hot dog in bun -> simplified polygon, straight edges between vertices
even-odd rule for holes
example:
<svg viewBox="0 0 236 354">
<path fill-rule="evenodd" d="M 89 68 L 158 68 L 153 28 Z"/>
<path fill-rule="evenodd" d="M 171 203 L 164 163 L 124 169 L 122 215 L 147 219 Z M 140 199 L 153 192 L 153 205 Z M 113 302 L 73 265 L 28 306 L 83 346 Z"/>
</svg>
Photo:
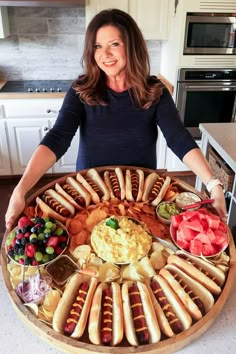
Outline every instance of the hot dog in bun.
<svg viewBox="0 0 236 354">
<path fill-rule="evenodd" d="M 43 213 L 49 217 L 52 217 L 61 222 L 64 223 L 68 217 L 73 217 L 75 214 L 75 209 L 73 205 L 66 199 L 63 196 L 52 189 L 47 189 L 42 196 L 36 198 L 36 203 L 37 205 Z"/>
<path fill-rule="evenodd" d="M 85 189 L 90 193 L 92 200 L 95 204 L 97 204 L 101 201 L 105 201 L 110 199 L 110 194 L 108 188 L 99 174 L 95 169 L 89 169 L 86 174 L 82 176 L 80 173 L 77 173 L 76 178 L 78 182 L 82 184 Z"/>
<path fill-rule="evenodd" d="M 125 183 L 123 173 L 120 167 L 118 167 L 113 170 L 114 171 L 105 171 L 104 174 L 104 181 L 110 193 L 110 197 L 113 198 L 117 198 L 121 200 L 124 200 L 125 198 Z"/>
<path fill-rule="evenodd" d="M 141 201 L 143 192 L 144 184 L 144 174 L 143 170 L 139 169 L 132 170 L 128 169 L 126 169 L 125 182 L 125 189 L 126 199 L 129 201 Z"/>
<path fill-rule="evenodd" d="M 156 275 L 151 279 L 149 285 L 146 280 L 146 283 L 150 293 L 151 298 L 154 308 L 156 316 L 162 332 L 167 336 L 170 337 L 182 332 L 190 327 L 192 323 L 192 319 L 180 300 L 172 289 L 169 285 L 165 278 L 160 275 Z"/>
<path fill-rule="evenodd" d="M 177 251 L 177 253 L 169 256 L 167 260 L 168 264 L 172 264 L 181 270 L 200 283 L 206 288 L 214 295 L 219 295 L 221 292 L 221 287 L 223 280 L 225 277 L 224 273 L 220 269 L 197 257 L 190 256 L 184 252 Z"/>
<path fill-rule="evenodd" d="M 121 296 L 120 286 L 117 282 L 105 283 L 101 282 L 98 286 L 95 292 L 92 303 L 89 319 L 88 328 L 89 338 L 92 343 L 96 345 L 110 345 L 114 346 L 120 343 L 123 337 L 123 312 Z"/>
<path fill-rule="evenodd" d="M 161 202 L 165 195 L 168 189 L 171 182 L 171 178 L 168 176 L 159 176 L 156 172 L 152 172 L 145 178 L 143 194 L 142 199 L 143 201 L 147 201 L 153 205 L 155 206 L 159 204 Z"/>
<path fill-rule="evenodd" d="M 198 320 L 202 318 L 203 315 L 209 311 L 214 304 L 214 298 L 212 294 L 202 285 L 193 279 L 184 272 L 173 265 L 169 264 L 160 270 L 159 274 L 165 278 L 171 287 L 182 302 L 186 309 L 194 320 Z"/>
<path fill-rule="evenodd" d="M 82 336 L 85 329 L 92 301 L 93 295 L 97 285 L 97 281 L 96 278 L 90 277 L 92 278 L 76 273 L 69 279 L 61 299 L 56 309 L 54 314 L 52 323 L 53 329 L 60 333 L 65 334 L 71 337 L 75 338 L 79 338 Z"/>
<path fill-rule="evenodd" d="M 122 284 L 122 294 L 124 317 L 125 331 L 126 337 L 129 343 L 134 346 L 146 344 L 151 343 L 155 343 L 159 341 L 161 336 L 160 329 L 156 318 L 155 313 L 149 293 L 146 285 L 139 281 L 135 282 L 131 281 L 128 281 Z"/>
<path fill-rule="evenodd" d="M 81 210 L 81 209 L 86 207 L 90 204 L 91 198 L 91 196 L 87 190 L 72 177 L 67 177 L 66 182 L 62 183 L 63 184 L 56 183 L 55 186 L 56 191 L 60 194 L 72 204 L 76 209 Z"/>
</svg>

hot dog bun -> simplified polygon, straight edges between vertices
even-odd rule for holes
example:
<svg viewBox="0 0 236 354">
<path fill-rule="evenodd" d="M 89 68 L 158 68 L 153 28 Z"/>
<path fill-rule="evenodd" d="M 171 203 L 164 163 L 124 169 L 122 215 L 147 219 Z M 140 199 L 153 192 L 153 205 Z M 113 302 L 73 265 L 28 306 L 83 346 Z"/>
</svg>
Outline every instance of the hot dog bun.
<svg viewBox="0 0 236 354">
<path fill-rule="evenodd" d="M 51 188 L 51 189 L 46 190 L 44 193 L 44 195 L 49 196 L 56 200 L 59 203 L 66 209 L 67 209 L 70 214 L 70 217 L 73 217 L 75 214 L 75 209 L 73 205 L 66 199 L 61 195 L 55 191 L 55 190 Z"/>
<path fill-rule="evenodd" d="M 70 316 L 70 312 L 74 303 L 78 300 L 78 290 L 82 283 L 87 283 L 89 287 L 87 292 L 79 319 L 73 331 L 70 336 L 74 338 L 80 338 L 83 334 L 85 328 L 91 305 L 94 292 L 96 288 L 97 284 L 96 278 L 90 277 L 75 273 L 69 280 L 64 291 L 61 299 L 55 311 L 53 318 L 52 324 L 54 330 L 60 333 L 64 333 L 64 327 L 67 321 Z"/>
<path fill-rule="evenodd" d="M 146 285 L 139 281 L 136 282 L 128 281 L 122 284 L 122 294 L 124 317 L 125 331 L 126 337 L 129 343 L 134 346 L 147 343 L 157 343 L 160 339 L 161 334 L 159 326 L 156 318 L 155 313 L 149 293 Z M 139 315 L 135 316 L 133 312 L 135 309 L 139 311 Z M 129 289 L 137 289 L 130 296 Z M 132 304 L 136 297 L 136 304 Z M 134 321 L 134 315 L 136 319 Z"/>
<path fill-rule="evenodd" d="M 170 255 L 167 260 L 168 264 L 172 264 L 174 265 L 207 288 L 213 295 L 219 295 L 221 292 L 221 287 L 212 279 L 215 279 L 214 274 L 210 273 L 209 272 L 207 276 L 204 272 L 204 268 L 199 269 L 194 265 L 185 259 L 181 258 L 180 256 L 175 254 L 176 255 Z M 202 263 L 203 265 L 204 267 L 204 263 Z M 203 260 L 200 261 L 203 262 Z"/>
<path fill-rule="evenodd" d="M 87 176 L 97 185 L 98 189 L 102 192 L 103 196 L 100 199 L 104 201 L 109 200 L 110 198 L 110 194 L 107 187 L 104 182 L 103 180 L 97 171 L 97 170 L 92 168 L 87 171 Z"/>
<path fill-rule="evenodd" d="M 126 199 L 129 201 L 141 201 L 143 193 L 144 183 L 144 174 L 143 170 L 139 169 L 132 170 L 128 169 L 126 169 L 125 182 L 125 191 Z"/>
<path fill-rule="evenodd" d="M 105 171 L 104 174 L 104 181 L 109 191 L 111 199 L 112 198 L 117 198 L 121 200 L 124 200 L 125 198 L 125 183 L 123 173 L 120 167 L 118 167 L 113 170 L 115 171 Z"/>
<path fill-rule="evenodd" d="M 67 218 L 61 215 L 50 207 L 50 206 L 45 203 L 40 197 L 36 197 L 36 204 L 42 212 L 44 217 L 51 217 L 63 223 L 65 223 L 66 219 Z M 37 213 L 39 213 L 38 211 Z"/>
<path fill-rule="evenodd" d="M 159 274 L 165 278 L 171 287 L 182 302 L 186 309 L 190 314 L 193 319 L 197 321 L 197 320 L 201 319 L 204 314 L 207 313 L 214 304 L 214 298 L 212 294 L 202 285 L 190 277 L 185 273 L 173 265 L 169 264 L 160 270 Z"/>
<path fill-rule="evenodd" d="M 66 182 L 61 184 L 57 183 L 55 184 L 55 188 L 58 193 L 60 194 L 72 204 L 77 210 L 81 210 L 81 209 L 86 207 L 90 204 L 91 198 L 91 196 L 87 190 L 72 177 L 67 177 Z"/>
<path fill-rule="evenodd" d="M 76 180 L 90 193 L 91 197 L 92 200 L 94 204 L 98 204 L 100 202 L 100 198 L 98 194 L 94 189 L 88 182 L 85 178 L 84 176 L 83 176 L 78 172 L 76 176 Z"/>
<path fill-rule="evenodd" d="M 107 344 L 114 346 L 120 343 L 123 337 L 124 330 L 123 321 L 123 312 L 121 296 L 120 285 L 115 282 L 111 282 L 110 284 L 106 283 L 100 283 L 97 288 L 94 295 L 93 299 L 89 318 L 88 327 L 89 338 L 92 343 L 96 345 Z M 106 329 L 103 328 L 103 321 L 104 311 L 109 312 L 109 315 L 105 314 L 105 316 L 110 316 L 111 318 L 106 320 L 108 321 L 106 327 L 109 327 L 108 334 L 112 338 L 108 343 L 104 343 L 104 337 L 106 334 Z M 109 288 L 110 288 L 112 297 L 107 299 L 108 304 L 104 308 L 104 299 L 103 290 Z M 110 319 L 112 322 L 109 323 Z"/>
<path fill-rule="evenodd" d="M 169 285 L 165 278 L 160 275 L 155 275 L 151 280 L 147 287 L 150 293 L 155 312 L 162 331 L 166 336 L 170 337 L 183 331 L 187 329 L 191 326 L 192 322 L 192 318 L 187 311 L 178 297 Z"/>
<path fill-rule="evenodd" d="M 208 272 L 214 279 L 213 279 L 221 288 L 225 282 L 225 274 L 222 270 L 218 268 L 213 264 L 208 261 L 205 260 L 195 256 L 188 254 L 183 251 L 177 251 L 176 254 L 186 260 L 192 263 L 195 267 L 200 268 L 204 270 L 204 272 Z"/>
<path fill-rule="evenodd" d="M 168 189 L 171 182 L 171 178 L 168 176 L 159 176 L 157 173 L 153 172 L 146 177 L 144 184 L 144 188 L 143 192 L 142 201 L 146 201 L 150 202 L 153 206 L 156 206 L 161 202 L 165 195 Z"/>
</svg>

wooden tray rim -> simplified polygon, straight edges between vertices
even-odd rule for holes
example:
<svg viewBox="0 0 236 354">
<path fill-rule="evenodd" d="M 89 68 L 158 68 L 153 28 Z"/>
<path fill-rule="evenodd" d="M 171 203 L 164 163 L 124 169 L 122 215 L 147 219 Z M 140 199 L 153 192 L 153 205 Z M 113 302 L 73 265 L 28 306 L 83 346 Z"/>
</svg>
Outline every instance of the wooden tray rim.
<svg viewBox="0 0 236 354">
<path fill-rule="evenodd" d="M 227 275 L 227 279 L 221 294 L 210 311 L 200 320 L 194 324 L 187 330 L 171 338 L 166 339 L 154 344 L 150 344 L 136 347 L 128 346 L 113 347 L 97 346 L 67 337 L 58 333 L 45 324 L 39 321 L 23 304 L 17 295 L 10 282 L 9 275 L 7 268 L 7 256 L 4 248 L 7 233 L 5 233 L 1 247 L 1 265 L 3 277 L 8 295 L 15 310 L 20 319 L 36 334 L 53 346 L 67 353 L 74 354 L 76 348 L 82 354 L 93 354 L 97 353 L 110 354 L 123 354 L 125 349 L 127 353 L 159 354 L 164 352 L 167 354 L 172 353 L 188 345 L 195 339 L 202 335 L 213 323 L 222 309 L 230 293 L 233 284 L 236 271 L 236 252 L 233 238 L 229 229 L 230 238 L 229 247 L 230 263 L 230 267 Z M 152 172 L 171 176 L 172 180 L 180 184 L 180 186 L 187 190 L 192 191 L 202 197 L 202 195 L 187 183 L 180 180 L 164 170 L 154 170 L 142 168 L 145 174 Z M 26 203 L 29 204 L 34 200 L 36 196 L 42 193 L 47 189 L 55 185 L 55 183 L 61 183 L 69 176 L 75 176 L 78 172 L 65 175 L 55 180 L 44 186 L 33 194 L 27 199 Z M 95 169 L 100 173 L 106 170 L 113 170 L 116 166 L 103 166 Z M 129 169 L 141 168 L 133 166 L 121 166 L 122 169 L 131 168 Z M 83 175 L 87 170 L 79 171 Z"/>
</svg>

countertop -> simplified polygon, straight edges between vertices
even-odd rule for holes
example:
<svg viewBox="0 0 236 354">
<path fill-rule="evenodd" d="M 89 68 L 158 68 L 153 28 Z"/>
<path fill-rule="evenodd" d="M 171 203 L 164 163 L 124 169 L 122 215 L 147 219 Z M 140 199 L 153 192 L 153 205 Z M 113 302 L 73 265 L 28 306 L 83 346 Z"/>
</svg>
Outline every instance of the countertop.
<svg viewBox="0 0 236 354">
<path fill-rule="evenodd" d="M 21 354 L 42 353 L 47 354 L 60 354 L 61 352 L 48 344 L 44 342 L 40 338 L 30 331 L 18 317 L 13 308 L 9 299 L 2 276 L 2 272 L 0 272 L 0 305 L 0 334 L 1 352 L 5 354 L 10 354 L 14 353 Z M 200 354 L 206 352 L 209 354 L 231 354 L 236 353 L 236 279 L 236 277 L 230 294 L 223 309 L 213 324 L 203 335 L 186 347 L 177 352 L 180 354 Z"/>
<path fill-rule="evenodd" d="M 227 164 L 236 172 L 236 150 L 235 146 L 236 136 L 236 123 L 206 123 L 201 125 L 200 123 L 199 128 L 202 133 L 205 134 L 209 142 L 217 151 Z"/>
</svg>

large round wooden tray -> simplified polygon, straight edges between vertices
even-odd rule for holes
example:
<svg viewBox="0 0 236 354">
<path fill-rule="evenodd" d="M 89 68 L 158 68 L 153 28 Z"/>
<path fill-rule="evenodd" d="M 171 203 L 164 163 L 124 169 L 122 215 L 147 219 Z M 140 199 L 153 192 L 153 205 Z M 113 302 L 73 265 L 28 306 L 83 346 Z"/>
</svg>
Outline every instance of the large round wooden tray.
<svg viewBox="0 0 236 354">
<path fill-rule="evenodd" d="M 132 353 L 154 354 L 161 353 L 172 353 L 186 346 L 205 332 L 212 324 L 216 319 L 218 315 L 221 311 L 229 295 L 234 280 L 234 276 L 236 269 L 236 253 L 233 238 L 229 230 L 230 240 L 228 250 L 230 258 L 230 267 L 227 275 L 227 279 L 221 294 L 210 311 L 200 320 L 194 324 L 187 330 L 171 338 L 163 340 L 155 344 L 151 344 L 137 347 L 125 346 L 114 347 L 96 346 L 85 341 L 76 340 L 65 336 L 56 332 L 47 325 L 38 320 L 23 304 L 10 283 L 9 274 L 7 268 L 7 256 L 5 250 L 5 242 L 7 234 L 4 235 L 1 251 L 1 260 L 3 276 L 9 297 L 16 312 L 23 322 L 37 335 L 58 349 L 67 353 L 73 353 L 78 352 L 82 354 L 109 353 L 115 354 Z M 45 190 L 54 186 L 56 182 L 61 183 L 69 176 L 75 176 L 75 173 L 62 177 L 46 185 L 28 198 L 27 203 L 29 205 L 35 200 L 36 196 L 44 192 Z M 171 176 L 173 180 L 179 183 L 183 190 L 187 190 L 192 191 L 200 195 L 193 187 L 186 183 Z M 97 170 L 100 173 L 106 170 L 113 170 L 113 166 L 98 167 Z M 143 168 L 145 175 L 154 171 L 152 170 Z M 123 169 L 128 168 L 135 168 L 130 166 L 122 166 Z M 79 172 L 82 174 L 86 173 L 86 170 Z M 164 171 L 157 170 L 159 174 Z"/>
</svg>

